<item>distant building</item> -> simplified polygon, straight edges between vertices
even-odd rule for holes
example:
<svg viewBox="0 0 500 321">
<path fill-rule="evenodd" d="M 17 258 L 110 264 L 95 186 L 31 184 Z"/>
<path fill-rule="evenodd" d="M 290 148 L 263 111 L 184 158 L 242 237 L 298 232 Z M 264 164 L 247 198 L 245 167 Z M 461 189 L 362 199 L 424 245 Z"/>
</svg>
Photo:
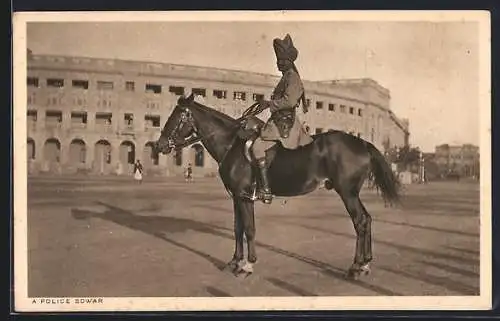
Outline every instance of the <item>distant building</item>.
<svg viewBox="0 0 500 321">
<path fill-rule="evenodd" d="M 148 175 L 182 175 L 184 167 L 189 163 L 193 163 L 194 175 L 213 175 L 217 170 L 217 164 L 199 143 L 185 149 L 177 157 L 161 155 L 156 159 L 152 153 L 152 145 L 159 137 L 161 128 L 172 111 L 179 96 L 193 91 L 205 104 L 236 118 L 253 102 L 263 97 L 268 99 L 279 78 L 271 75 L 239 71 L 171 64 L 77 57 L 35 55 L 28 49 L 27 107 L 27 154 L 30 174 L 42 172 L 65 173 L 83 172 L 101 174 L 116 174 L 131 175 L 134 159 L 140 159 Z M 388 146 L 403 146 L 409 143 L 409 121 L 397 118 L 390 109 L 390 92 L 371 79 L 315 82 L 304 81 L 310 112 L 299 116 L 313 134 L 333 129 L 343 130 L 371 142 L 381 150 Z"/>
<path fill-rule="evenodd" d="M 435 151 L 434 160 L 438 167 L 440 172 L 442 175 L 453 174 L 457 174 L 461 176 L 468 177 L 479 177 L 479 162 L 480 160 L 479 147 L 471 144 L 457 145 L 459 146 L 444 144 L 435 147 Z"/>
</svg>

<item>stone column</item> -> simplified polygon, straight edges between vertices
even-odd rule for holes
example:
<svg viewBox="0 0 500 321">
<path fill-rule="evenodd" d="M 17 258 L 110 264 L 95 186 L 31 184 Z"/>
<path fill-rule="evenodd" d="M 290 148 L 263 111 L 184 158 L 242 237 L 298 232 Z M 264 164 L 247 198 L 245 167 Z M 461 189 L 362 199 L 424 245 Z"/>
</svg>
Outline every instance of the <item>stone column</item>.
<svg viewBox="0 0 500 321">
<path fill-rule="evenodd" d="M 161 171 L 161 175 L 164 176 L 170 176 L 171 174 L 171 170 L 170 165 L 171 165 L 168 161 L 170 158 L 171 160 L 171 155 L 167 155 L 159 154 L 158 165 L 158 166 Z"/>
<path fill-rule="evenodd" d="M 86 151 L 85 166 L 88 170 L 92 169 L 92 165 L 94 160 L 95 154 L 95 147 L 94 143 L 96 143 L 90 140 L 86 142 Z"/>
<path fill-rule="evenodd" d="M 145 122 L 144 118 L 145 116 L 145 112 L 143 111 L 139 111 L 141 112 L 134 112 L 133 116 L 134 118 L 134 131 L 137 132 L 141 132 L 141 133 L 145 131 Z"/>
<path fill-rule="evenodd" d="M 138 159 L 143 165 L 145 164 L 144 155 L 144 149 L 146 142 L 145 138 L 141 137 L 136 139 L 132 142 L 135 144 L 135 157 L 136 161 Z"/>
<path fill-rule="evenodd" d="M 71 138 L 69 137 L 59 137 L 60 140 L 59 163 L 61 167 L 65 167 L 69 165 L 70 149 Z"/>
<path fill-rule="evenodd" d="M 111 161 L 108 165 L 110 169 L 116 169 L 119 162 L 120 163 L 121 162 L 120 157 L 120 147 L 121 141 L 117 139 L 110 141 L 111 145 Z M 125 167 L 126 164 L 122 164 L 123 173 L 128 172 Z"/>
<path fill-rule="evenodd" d="M 112 130 L 113 132 L 117 132 L 119 131 L 121 126 L 121 122 L 123 119 L 123 114 L 119 111 L 114 111 L 116 112 L 111 111 L 111 124 Z"/>
<path fill-rule="evenodd" d="M 88 110 L 87 113 L 87 131 L 90 132 L 94 132 L 95 130 L 95 122 L 96 112 L 93 110 Z"/>
<path fill-rule="evenodd" d="M 37 122 L 36 129 L 37 131 L 41 131 L 45 128 L 46 116 L 46 110 L 42 109 L 38 109 L 37 112 Z"/>
<path fill-rule="evenodd" d="M 37 170 L 41 170 L 43 169 L 44 157 L 44 145 L 46 137 L 42 133 L 38 132 L 39 133 L 36 137 L 32 137 L 35 143 L 35 162 L 34 166 Z"/>
<path fill-rule="evenodd" d="M 71 111 L 69 110 L 63 110 L 62 113 L 62 121 L 61 128 L 63 131 L 67 130 L 71 128 Z"/>
</svg>

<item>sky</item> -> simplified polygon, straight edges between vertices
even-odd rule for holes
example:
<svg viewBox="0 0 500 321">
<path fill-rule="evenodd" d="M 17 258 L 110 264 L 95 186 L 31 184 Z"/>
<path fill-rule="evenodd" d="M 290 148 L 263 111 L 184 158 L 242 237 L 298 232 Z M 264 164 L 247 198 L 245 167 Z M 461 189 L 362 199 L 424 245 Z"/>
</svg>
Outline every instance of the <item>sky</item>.
<svg viewBox="0 0 500 321">
<path fill-rule="evenodd" d="M 28 22 L 27 35 L 27 46 L 36 54 L 51 54 L 147 61 L 204 66 L 251 71 L 279 75 L 276 69 L 272 40 L 289 32 L 299 53 L 296 63 L 303 80 L 321 80 L 370 77 L 391 91 L 391 108 L 398 117 L 410 119 L 410 143 L 429 153 L 439 144 L 479 144 L 479 28 L 476 22 L 347 22 L 339 21 L 265 22 L 233 21 L 226 22 Z"/>
</svg>

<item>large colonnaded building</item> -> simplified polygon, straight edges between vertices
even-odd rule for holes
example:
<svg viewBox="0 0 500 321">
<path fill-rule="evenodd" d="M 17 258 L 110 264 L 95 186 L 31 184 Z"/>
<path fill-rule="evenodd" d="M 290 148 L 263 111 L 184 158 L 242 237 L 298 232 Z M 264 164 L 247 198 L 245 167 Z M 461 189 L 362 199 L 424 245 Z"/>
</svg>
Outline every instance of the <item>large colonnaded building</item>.
<svg viewBox="0 0 500 321">
<path fill-rule="evenodd" d="M 188 163 L 192 163 L 194 175 L 214 175 L 217 171 L 217 164 L 199 143 L 183 150 L 178 156 L 162 155 L 156 158 L 152 152 L 152 143 L 159 138 L 161 129 L 175 106 L 179 95 L 193 92 L 206 104 L 236 118 L 251 104 L 262 97 L 269 99 L 272 90 L 279 80 L 277 76 L 248 72 L 182 65 L 78 57 L 35 55 L 28 50 L 27 91 L 27 153 L 29 174 L 46 173 L 85 173 L 130 175 L 136 158 L 142 161 L 147 175 L 177 175 L 183 173 Z M 398 119 L 391 110 L 389 91 L 370 79 L 304 82 L 310 108 L 306 115 L 299 111 L 299 117 L 313 134 L 332 129 L 343 130 L 368 140 L 382 150 L 384 146 L 402 146 L 409 143 L 408 121 Z"/>
</svg>

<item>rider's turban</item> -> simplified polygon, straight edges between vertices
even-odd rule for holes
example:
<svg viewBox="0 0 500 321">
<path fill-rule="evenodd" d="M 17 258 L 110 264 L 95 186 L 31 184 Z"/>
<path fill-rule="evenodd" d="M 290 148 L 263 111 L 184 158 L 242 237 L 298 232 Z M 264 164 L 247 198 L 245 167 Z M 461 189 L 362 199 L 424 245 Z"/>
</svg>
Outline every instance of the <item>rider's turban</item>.
<svg viewBox="0 0 500 321">
<path fill-rule="evenodd" d="M 298 50 L 294 47 L 293 42 L 289 34 L 285 34 L 287 35 L 282 39 L 277 38 L 273 40 L 273 45 L 276 56 L 278 60 L 289 60 L 293 63 L 297 58 L 298 54 Z"/>
</svg>

